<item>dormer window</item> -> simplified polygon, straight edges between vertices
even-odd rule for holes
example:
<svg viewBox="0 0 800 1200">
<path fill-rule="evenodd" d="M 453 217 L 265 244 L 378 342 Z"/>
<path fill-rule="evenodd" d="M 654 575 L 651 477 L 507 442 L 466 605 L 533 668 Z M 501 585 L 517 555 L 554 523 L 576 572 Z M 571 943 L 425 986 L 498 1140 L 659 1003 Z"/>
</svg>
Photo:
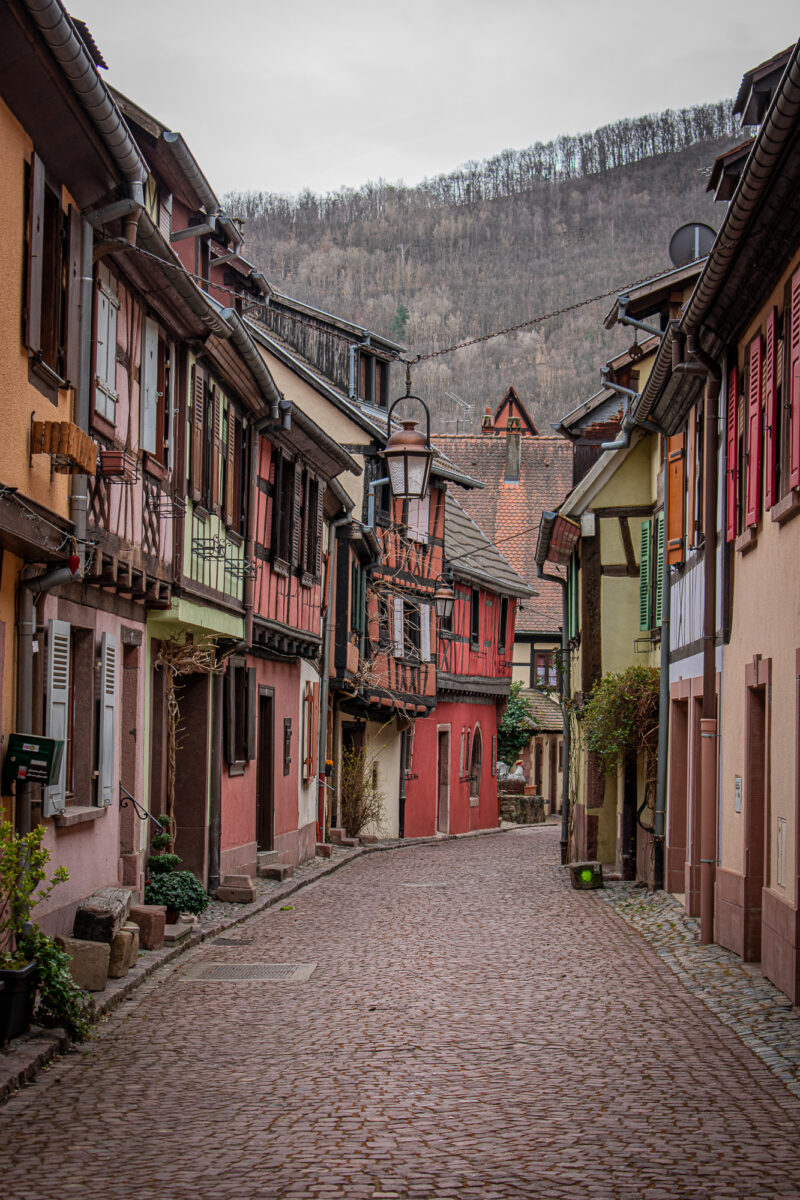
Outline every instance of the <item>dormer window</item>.
<svg viewBox="0 0 800 1200">
<path fill-rule="evenodd" d="M 388 401 L 388 386 L 389 364 L 379 359 L 374 355 L 362 351 L 360 355 L 359 399 L 379 407 L 387 407 Z"/>
</svg>

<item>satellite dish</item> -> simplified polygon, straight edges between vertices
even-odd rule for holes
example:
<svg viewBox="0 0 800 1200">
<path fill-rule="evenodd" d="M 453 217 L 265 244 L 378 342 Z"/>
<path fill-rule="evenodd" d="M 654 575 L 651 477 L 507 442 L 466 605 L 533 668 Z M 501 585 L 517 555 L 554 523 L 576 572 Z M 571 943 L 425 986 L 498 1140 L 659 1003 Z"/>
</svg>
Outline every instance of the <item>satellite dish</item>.
<svg viewBox="0 0 800 1200">
<path fill-rule="evenodd" d="M 705 224 L 695 222 L 686 224 L 677 229 L 670 240 L 669 249 L 669 256 L 674 266 L 679 267 L 706 256 L 710 251 L 716 237 L 716 233 L 713 228 Z"/>
</svg>

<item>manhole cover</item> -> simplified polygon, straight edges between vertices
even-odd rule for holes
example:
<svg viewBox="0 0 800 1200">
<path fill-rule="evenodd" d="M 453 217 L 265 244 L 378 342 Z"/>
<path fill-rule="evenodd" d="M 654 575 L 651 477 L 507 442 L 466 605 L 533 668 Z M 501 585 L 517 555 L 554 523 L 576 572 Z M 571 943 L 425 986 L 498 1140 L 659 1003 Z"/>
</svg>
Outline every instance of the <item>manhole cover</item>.
<svg viewBox="0 0 800 1200">
<path fill-rule="evenodd" d="M 232 938 L 220 937 L 213 940 L 213 945 L 238 946 L 247 946 L 254 943 L 255 939 L 238 939 Z"/>
<path fill-rule="evenodd" d="M 279 963 L 275 964 L 255 963 L 202 963 L 192 967 L 182 976 L 186 980 L 199 981 L 276 981 L 303 982 L 311 978 L 317 963 Z"/>
</svg>

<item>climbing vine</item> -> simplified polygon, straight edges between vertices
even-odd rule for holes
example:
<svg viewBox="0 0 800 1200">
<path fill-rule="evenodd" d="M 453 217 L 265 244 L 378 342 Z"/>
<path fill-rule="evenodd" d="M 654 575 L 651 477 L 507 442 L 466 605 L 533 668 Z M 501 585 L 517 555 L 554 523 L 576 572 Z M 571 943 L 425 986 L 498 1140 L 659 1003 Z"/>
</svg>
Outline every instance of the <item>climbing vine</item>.
<svg viewBox="0 0 800 1200">
<path fill-rule="evenodd" d="M 629 753 L 647 753 L 648 758 L 656 759 L 657 745 L 660 671 L 656 667 L 633 666 L 620 673 L 611 673 L 604 676 L 595 687 L 584 708 L 584 722 L 588 749 L 596 754 L 604 771 L 610 772 L 623 762 Z"/>
</svg>

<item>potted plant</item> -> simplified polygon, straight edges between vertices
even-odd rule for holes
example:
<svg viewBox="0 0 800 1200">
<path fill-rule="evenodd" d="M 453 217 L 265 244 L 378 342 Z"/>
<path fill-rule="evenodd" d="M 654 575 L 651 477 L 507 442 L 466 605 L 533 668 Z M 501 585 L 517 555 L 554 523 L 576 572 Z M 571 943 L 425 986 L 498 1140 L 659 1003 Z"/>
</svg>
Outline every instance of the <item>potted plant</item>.
<svg viewBox="0 0 800 1200">
<path fill-rule="evenodd" d="M 157 851 L 148 858 L 147 865 L 149 877 L 145 886 L 145 903 L 167 906 L 167 923 L 175 923 L 181 912 L 200 913 L 208 906 L 209 898 L 192 872 L 179 870 L 182 860 L 177 854 L 170 852 L 173 844 L 173 824 L 169 814 L 157 818 L 162 830 L 152 837 L 152 846 Z"/>
<path fill-rule="evenodd" d="M 27 940 L 34 931 L 30 918 L 34 907 L 49 896 L 54 887 L 69 878 L 65 867 L 58 867 L 48 883 L 46 868 L 51 853 L 42 845 L 44 826 L 38 826 L 27 834 L 17 834 L 10 822 L 0 822 L 0 981 L 4 985 L 0 995 L 0 1044 L 24 1032 L 32 1019 L 37 980 L 37 961 Z"/>
</svg>

